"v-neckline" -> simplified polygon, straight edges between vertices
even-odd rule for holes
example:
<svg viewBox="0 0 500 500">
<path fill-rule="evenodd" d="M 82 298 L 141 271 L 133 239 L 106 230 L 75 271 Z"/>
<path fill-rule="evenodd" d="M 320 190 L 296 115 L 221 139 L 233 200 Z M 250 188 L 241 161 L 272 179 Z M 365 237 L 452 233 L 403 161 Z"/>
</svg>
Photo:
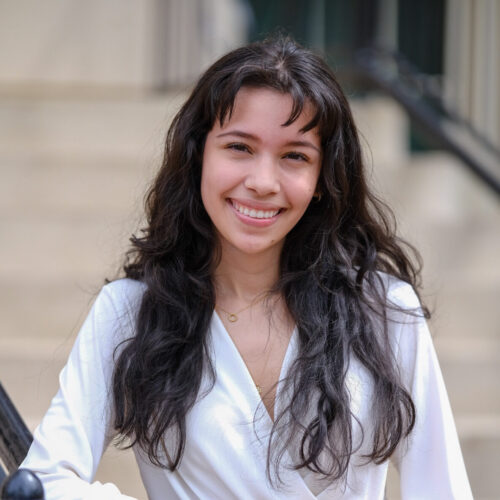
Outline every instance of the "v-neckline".
<svg viewBox="0 0 500 500">
<path fill-rule="evenodd" d="M 241 385 L 238 386 L 242 393 L 244 393 L 244 398 L 250 403 L 251 407 L 250 411 L 255 415 L 260 405 L 263 409 L 259 419 L 263 417 L 263 431 L 268 433 L 273 424 L 273 420 L 255 385 L 254 381 L 247 366 L 228 331 L 217 312 L 214 309 L 212 321 L 212 333 L 217 338 L 213 338 L 216 356 L 219 348 L 224 348 L 223 358 L 227 356 L 234 370 L 238 366 L 238 373 L 233 373 L 234 379 L 241 380 Z M 283 359 L 280 371 L 273 407 L 274 415 L 277 415 L 282 396 L 282 381 L 286 374 L 297 352 L 298 330 L 294 325 Z M 313 493 L 305 479 L 297 470 L 289 470 L 291 476 L 296 485 L 303 493 L 302 498 L 319 499 L 329 487 L 328 485 L 317 495 Z M 289 451 L 286 450 L 287 461 L 291 462 Z"/>
<path fill-rule="evenodd" d="M 246 363 L 219 315 L 215 309 L 213 314 L 226 342 L 234 354 L 234 356 L 241 368 L 250 390 L 252 395 L 259 405 L 264 405 L 265 413 L 271 424 L 274 422 L 257 388 Z M 273 404 L 273 415 L 276 416 L 278 408 L 281 382 L 284 378 L 291 360 L 292 352 L 295 352 L 297 333 L 297 327 L 294 326 L 282 361 Z"/>
</svg>

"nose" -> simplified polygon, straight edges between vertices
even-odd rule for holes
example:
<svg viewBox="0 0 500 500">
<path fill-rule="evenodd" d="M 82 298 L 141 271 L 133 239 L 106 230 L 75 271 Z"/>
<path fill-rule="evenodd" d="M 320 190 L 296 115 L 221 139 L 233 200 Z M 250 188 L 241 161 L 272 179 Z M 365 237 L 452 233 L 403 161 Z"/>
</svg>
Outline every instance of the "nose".
<svg viewBox="0 0 500 500">
<path fill-rule="evenodd" d="M 246 188 L 261 196 L 278 193 L 280 189 L 279 170 L 278 162 L 271 157 L 266 155 L 262 155 L 253 161 L 249 168 L 244 184 Z"/>
</svg>

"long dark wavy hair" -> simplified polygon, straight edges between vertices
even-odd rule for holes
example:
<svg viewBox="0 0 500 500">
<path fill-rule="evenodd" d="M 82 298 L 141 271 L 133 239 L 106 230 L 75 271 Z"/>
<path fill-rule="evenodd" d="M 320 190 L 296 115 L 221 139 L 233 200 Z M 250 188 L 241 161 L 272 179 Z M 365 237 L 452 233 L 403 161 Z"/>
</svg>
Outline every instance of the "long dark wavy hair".
<svg viewBox="0 0 500 500">
<path fill-rule="evenodd" d="M 311 203 L 302 218 L 286 237 L 280 261 L 280 277 L 273 291 L 282 295 L 299 332 L 299 352 L 286 380 L 291 395 L 281 413 L 277 414 L 269 444 L 267 471 L 273 464 L 279 476 L 279 464 L 285 450 L 295 436 L 301 435 L 295 468 L 306 467 L 334 481 L 343 478 L 356 445 L 352 438 L 352 415 L 346 381 L 350 361 L 354 357 L 365 367 L 373 381 L 372 431 L 367 459 L 379 463 L 389 458 L 399 442 L 411 432 L 415 419 L 415 406 L 400 379 L 387 334 L 387 312 L 389 307 L 381 271 L 418 287 L 418 254 L 396 236 L 392 213 L 367 187 L 360 143 L 350 107 L 332 71 L 321 58 L 285 37 L 277 37 L 234 50 L 217 61 L 202 75 L 191 94 L 174 119 L 167 135 L 163 163 L 146 197 L 147 226 L 134 238 L 124 268 L 125 275 L 146 285 L 137 317 L 135 335 L 119 347 L 113 378 L 114 426 L 119 436 L 141 446 L 153 464 L 173 470 L 180 464 L 186 440 L 186 415 L 200 397 L 202 377 L 216 378 L 210 355 L 209 326 L 215 306 L 213 275 L 220 253 L 216 232 L 201 200 L 200 187 L 204 142 L 215 121 L 229 117 L 238 91 L 244 86 L 269 88 L 291 95 L 294 104 L 287 125 L 297 119 L 307 102 L 311 104 L 315 114 L 303 130 L 317 128 L 320 134 L 323 156 L 318 188 L 322 198 Z M 165 442 L 166 432 L 176 438 Z"/>
</svg>

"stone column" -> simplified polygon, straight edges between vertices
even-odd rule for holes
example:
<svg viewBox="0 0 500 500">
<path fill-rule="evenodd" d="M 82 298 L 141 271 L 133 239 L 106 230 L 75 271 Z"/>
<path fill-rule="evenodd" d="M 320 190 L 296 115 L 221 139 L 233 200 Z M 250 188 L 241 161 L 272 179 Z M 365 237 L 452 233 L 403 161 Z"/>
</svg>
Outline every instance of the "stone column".
<svg viewBox="0 0 500 500">
<path fill-rule="evenodd" d="M 445 57 L 445 93 L 448 104 L 466 118 L 490 141 L 500 148 L 500 3 L 496 0 L 451 0 L 447 3 Z"/>
</svg>

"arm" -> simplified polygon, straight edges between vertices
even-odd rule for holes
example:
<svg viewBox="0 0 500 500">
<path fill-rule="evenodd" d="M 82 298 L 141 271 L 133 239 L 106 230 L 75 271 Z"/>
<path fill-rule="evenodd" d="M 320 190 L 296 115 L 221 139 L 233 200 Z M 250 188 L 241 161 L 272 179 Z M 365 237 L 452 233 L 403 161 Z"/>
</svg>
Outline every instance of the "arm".
<svg viewBox="0 0 500 500">
<path fill-rule="evenodd" d="M 60 387 L 39 427 L 35 430 L 33 443 L 21 467 L 29 468 L 37 473 L 44 486 L 47 498 L 54 500 L 62 499 L 103 500 L 134 500 L 121 494 L 116 486 L 92 481 L 103 453 L 112 438 L 112 413 L 111 380 L 113 368 L 113 350 L 120 340 L 131 335 L 132 329 L 124 289 L 131 284 L 114 283 L 103 288 L 96 300 L 79 333 L 67 363 L 59 377 Z"/>
<path fill-rule="evenodd" d="M 405 314 L 403 318 L 399 317 L 398 322 L 391 326 L 396 332 L 398 362 L 402 372 L 403 380 L 410 393 L 416 408 L 416 419 L 415 426 L 408 439 L 402 442 L 394 455 L 393 460 L 400 474 L 400 486 L 402 499 L 468 500 L 472 498 L 451 409 L 437 358 L 426 322 L 423 317 Z M 419 312 L 420 304 L 410 285 L 403 285 L 395 291 L 393 302 Z"/>
</svg>

